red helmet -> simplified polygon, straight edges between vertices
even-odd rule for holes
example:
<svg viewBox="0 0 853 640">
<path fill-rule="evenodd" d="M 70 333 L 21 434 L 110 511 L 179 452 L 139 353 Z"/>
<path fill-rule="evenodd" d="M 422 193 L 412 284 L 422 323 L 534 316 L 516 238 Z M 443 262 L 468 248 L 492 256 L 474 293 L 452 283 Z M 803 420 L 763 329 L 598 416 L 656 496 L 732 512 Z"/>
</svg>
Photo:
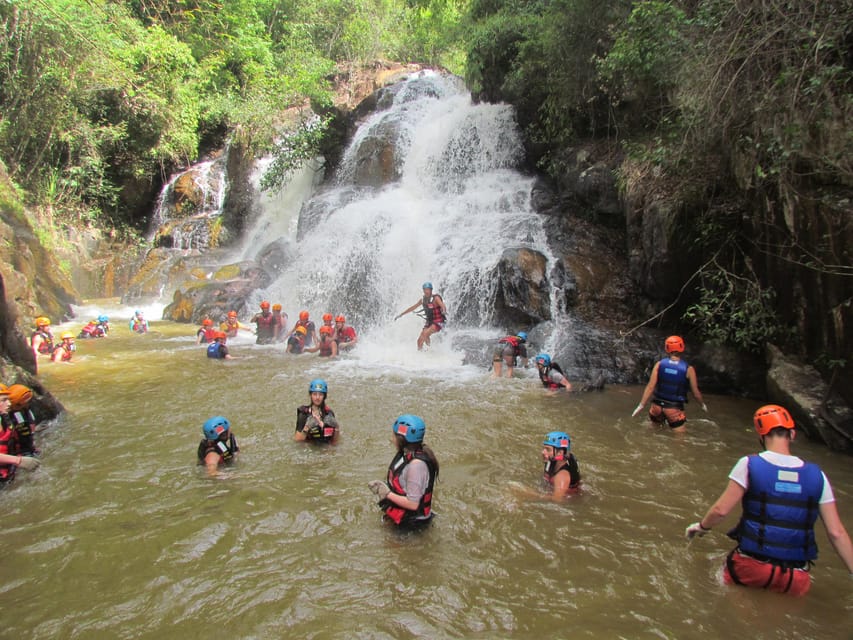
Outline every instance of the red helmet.
<svg viewBox="0 0 853 640">
<path fill-rule="evenodd" d="M 232 310 L 228 312 L 227 316 L 230 318 L 237 318 L 237 314 L 236 310 Z M 261 306 L 263 307 L 263 303 Z"/>
<path fill-rule="evenodd" d="M 344 323 L 345 323 L 346 320 L 344 315 L 339 315 L 335 317 L 335 322 Z"/>
<path fill-rule="evenodd" d="M 786 409 L 778 405 L 766 405 L 759 408 L 755 413 L 753 418 L 755 428 L 760 436 L 766 436 L 773 428 L 782 427 L 788 429 L 795 429 L 794 422 Z"/>
<path fill-rule="evenodd" d="M 322 335 L 330 335 L 334 332 L 333 331 L 332 327 L 328 325 L 324 325 L 320 327 L 319 332 Z"/>
<path fill-rule="evenodd" d="M 309 318 L 309 312 L 306 310 L 301 310 L 299 314 L 299 319 L 302 321 L 307 321 Z"/>
<path fill-rule="evenodd" d="M 665 342 L 665 349 L 667 353 L 680 353 L 684 352 L 685 347 L 683 339 L 679 336 L 675 335 L 667 338 Z"/>
<path fill-rule="evenodd" d="M 223 331 L 217 331 L 215 332 L 214 333 L 214 338 L 217 339 L 226 339 L 228 334 Z"/>
<path fill-rule="evenodd" d="M 270 302 L 265 300 L 260 303 L 260 308 L 263 309 L 269 309 L 270 307 Z"/>
<path fill-rule="evenodd" d="M 213 320 L 209 318 L 204 318 L 202 322 L 202 325 L 206 327 L 213 326 Z"/>
<path fill-rule="evenodd" d="M 333 317 L 331 313 L 324 313 L 322 317 L 323 322 L 327 323 L 331 323 L 333 319 Z"/>
</svg>

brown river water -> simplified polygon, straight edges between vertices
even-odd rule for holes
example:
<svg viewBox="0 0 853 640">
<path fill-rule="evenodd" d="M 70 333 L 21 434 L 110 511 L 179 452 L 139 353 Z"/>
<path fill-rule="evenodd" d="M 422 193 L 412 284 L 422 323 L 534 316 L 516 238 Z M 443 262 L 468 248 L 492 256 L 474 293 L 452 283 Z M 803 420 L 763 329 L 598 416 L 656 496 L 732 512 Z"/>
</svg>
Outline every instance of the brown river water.
<svg viewBox="0 0 853 640">
<path fill-rule="evenodd" d="M 391 355 L 365 342 L 354 355 L 332 361 L 255 345 L 248 334 L 231 345 L 235 361 L 211 361 L 194 341 L 195 326 L 155 321 L 150 334 L 136 337 L 120 319 L 108 339 L 81 342 L 72 365 L 43 364 L 40 376 L 69 411 L 41 435 L 44 465 L 0 494 L 5 552 L 2 564 L 2 638 L 790 638 L 853 638 L 853 583 L 818 526 L 819 557 L 811 593 L 799 599 L 721 585 L 718 573 L 731 543 L 723 527 L 687 545 L 683 528 L 697 520 L 724 488 L 729 470 L 741 455 L 759 450 L 750 422 L 756 401 L 709 395 L 707 416 L 694 403 L 688 406 L 689 432 L 681 438 L 630 416 L 643 388 L 610 386 L 601 392 L 546 397 L 532 371 L 517 371 L 515 380 L 491 381 L 484 369 L 464 365 L 437 340 L 431 352 L 415 352 L 416 324 L 402 326 L 412 342 Z M 439 516 L 427 531 L 404 536 L 383 526 L 367 481 L 382 478 L 392 456 L 390 426 L 401 412 L 422 415 L 441 468 L 434 507 Z M 570 432 L 584 479 L 584 491 L 561 505 L 525 496 L 516 487 L 540 488 L 542 437 L 556 428 Z M 296 406 L 307 402 L 309 381 L 320 376 L 329 382 L 328 402 L 342 423 L 342 442 L 332 449 L 292 442 Z M 242 450 L 238 464 L 218 478 L 208 478 L 194 462 L 203 421 L 219 413 L 229 418 Z M 843 521 L 853 529 L 853 469 L 850 459 L 801 439 L 794 452 L 821 465 L 832 481 Z"/>
</svg>

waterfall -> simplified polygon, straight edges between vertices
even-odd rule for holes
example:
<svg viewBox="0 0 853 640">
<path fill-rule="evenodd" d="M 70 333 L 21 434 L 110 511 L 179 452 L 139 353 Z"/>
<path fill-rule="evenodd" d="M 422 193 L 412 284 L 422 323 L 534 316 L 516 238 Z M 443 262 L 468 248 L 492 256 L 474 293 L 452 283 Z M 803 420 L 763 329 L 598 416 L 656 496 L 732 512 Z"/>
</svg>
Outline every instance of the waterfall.
<svg viewBox="0 0 853 640">
<path fill-rule="evenodd" d="M 304 203 L 295 233 L 292 223 L 274 223 L 274 219 L 292 217 L 292 208 L 267 207 L 261 215 L 260 229 L 290 229 L 280 236 L 266 234 L 266 241 L 284 240 L 293 247 L 293 261 L 262 296 L 282 303 L 292 320 L 299 309 L 308 309 L 314 318 L 325 312 L 343 313 L 361 334 L 370 333 L 382 344 L 413 343 L 421 322 L 408 316 L 394 324 L 393 317 L 420 298 L 422 282 L 431 281 L 447 303 L 449 314 L 448 330 L 438 338 L 461 330 L 494 334 L 502 330 L 494 325 L 495 269 L 505 249 L 526 247 L 538 250 L 551 260 L 541 220 L 531 207 L 532 178 L 517 171 L 523 151 L 512 107 L 504 105 L 474 104 L 457 77 L 422 71 L 380 97 L 381 108 L 360 124 L 335 176 Z"/>
</svg>

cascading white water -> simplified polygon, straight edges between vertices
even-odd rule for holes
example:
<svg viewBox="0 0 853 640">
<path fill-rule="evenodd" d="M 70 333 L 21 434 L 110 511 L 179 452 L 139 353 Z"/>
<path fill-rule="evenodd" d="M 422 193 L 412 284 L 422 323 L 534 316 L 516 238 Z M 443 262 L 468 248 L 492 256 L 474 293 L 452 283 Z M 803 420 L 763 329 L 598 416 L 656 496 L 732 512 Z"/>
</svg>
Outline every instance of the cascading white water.
<svg viewBox="0 0 853 640">
<path fill-rule="evenodd" d="M 516 170 L 523 151 L 511 106 L 475 104 L 456 78 L 425 71 L 406 80 L 386 106 L 361 124 L 343 158 L 335 183 L 317 193 L 303 206 L 299 238 L 289 235 L 297 257 L 262 296 L 281 302 L 291 317 L 305 307 L 315 318 L 324 312 L 344 313 L 360 333 L 373 341 L 373 353 L 384 359 L 395 356 L 402 344 L 409 352 L 420 327 L 420 319 L 408 316 L 394 324 L 393 317 L 420 298 L 422 282 L 430 280 L 446 302 L 450 318 L 447 329 L 434 342 L 449 350 L 447 335 L 459 330 L 496 332 L 492 317 L 494 270 L 505 249 L 525 246 L 549 255 L 540 217 L 532 210 L 530 199 L 533 180 Z M 363 146 L 387 142 L 392 131 L 393 162 L 399 178 L 380 187 L 365 186 Z M 290 209 L 272 207 L 263 212 L 260 227 L 266 230 L 276 226 L 262 219 L 293 215 Z"/>
</svg>

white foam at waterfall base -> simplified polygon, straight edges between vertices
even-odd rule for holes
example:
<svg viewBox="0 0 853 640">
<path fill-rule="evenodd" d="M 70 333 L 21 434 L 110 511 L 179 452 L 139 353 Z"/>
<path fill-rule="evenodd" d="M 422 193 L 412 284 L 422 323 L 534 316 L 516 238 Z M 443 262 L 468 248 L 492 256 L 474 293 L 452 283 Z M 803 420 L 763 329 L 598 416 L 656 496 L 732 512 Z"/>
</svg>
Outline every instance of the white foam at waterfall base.
<svg viewBox="0 0 853 640">
<path fill-rule="evenodd" d="M 392 119 L 397 137 L 394 155 L 402 159 L 401 179 L 380 189 L 356 186 L 345 180 L 323 188 L 304 208 L 320 219 L 297 243 L 292 231 L 280 236 L 294 244 L 297 257 L 267 290 L 257 292 L 257 302 L 264 298 L 281 302 L 293 322 L 300 309 L 307 309 L 316 321 L 324 312 L 343 313 L 360 334 L 360 343 L 353 355 L 363 362 L 422 369 L 460 366 L 462 354 L 451 350 L 453 332 L 493 327 L 496 335 L 505 328 L 495 326 L 493 311 L 496 285 L 494 271 L 505 249 L 526 247 L 541 251 L 552 262 L 539 216 L 531 209 L 530 198 L 533 179 L 516 171 L 522 151 L 512 109 L 503 105 L 474 105 L 457 80 L 434 74 L 410 79 L 411 90 L 400 90 L 391 108 L 373 115 L 362 125 L 346 155 L 340 176 L 356 175 L 346 164 L 358 157 L 354 147 L 370 139 L 369 132 Z M 434 337 L 429 353 L 418 353 L 414 344 L 424 322 L 413 314 L 394 322 L 394 316 L 420 299 L 423 282 L 430 281 L 446 302 L 450 316 L 446 330 Z M 292 215 L 292 211 L 270 208 L 262 215 L 274 217 Z M 266 242 L 277 239 L 267 234 Z"/>
</svg>

